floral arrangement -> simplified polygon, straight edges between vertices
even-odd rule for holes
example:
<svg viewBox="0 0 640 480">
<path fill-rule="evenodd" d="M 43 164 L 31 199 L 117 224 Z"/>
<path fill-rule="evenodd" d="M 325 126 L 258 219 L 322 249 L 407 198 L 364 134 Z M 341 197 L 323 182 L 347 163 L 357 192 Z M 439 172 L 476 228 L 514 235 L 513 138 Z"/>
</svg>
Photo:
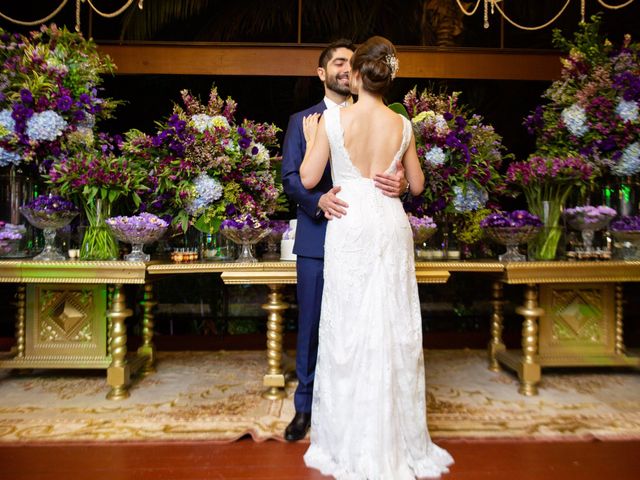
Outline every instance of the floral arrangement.
<svg viewBox="0 0 640 480">
<path fill-rule="evenodd" d="M 26 232 L 24 225 L 16 225 L 0 221 L 0 255 L 7 255 L 16 249 L 18 243 Z"/>
<path fill-rule="evenodd" d="M 218 230 L 224 219 L 236 219 L 241 223 L 246 216 L 262 223 L 278 209 L 281 186 L 277 185 L 269 149 L 277 146 L 276 134 L 279 130 L 275 125 L 244 120 L 240 125 L 235 122 L 236 103 L 230 97 L 223 101 L 214 86 L 205 105 L 186 90 L 181 92 L 182 105 L 175 105 L 173 113 L 166 122 L 158 123 L 160 130 L 153 136 L 134 130 L 128 133 L 124 148 L 129 159 L 145 166 L 151 180 L 150 188 L 142 198 L 141 209 L 172 216 L 174 223 L 181 226 L 185 232 L 190 224 L 202 231 L 211 233 Z"/>
<path fill-rule="evenodd" d="M 543 95 L 550 102 L 537 108 L 524 122 L 529 131 L 537 136 L 537 155 L 551 157 L 572 157 L 581 156 L 589 161 L 603 173 L 610 172 L 618 176 L 632 175 L 640 172 L 640 43 L 632 43 L 630 35 L 625 35 L 622 46 L 616 47 L 599 35 L 600 16 L 593 16 L 590 23 L 583 23 L 573 40 L 564 39 L 558 29 L 553 32 L 554 45 L 568 53 L 562 60 L 561 78 L 553 83 Z"/>
<path fill-rule="evenodd" d="M 640 231 L 640 216 L 624 216 L 610 223 L 610 230 L 614 231 L 629 232 L 636 231 Z"/>
<path fill-rule="evenodd" d="M 284 234 L 289 228 L 289 222 L 285 220 L 269 220 L 268 226 L 271 231 L 271 235 L 280 236 Z"/>
<path fill-rule="evenodd" d="M 263 230 L 269 228 L 270 222 L 253 216 L 250 214 L 242 214 L 237 216 L 223 220 L 220 226 L 221 230 L 229 229 L 234 230 Z"/>
<path fill-rule="evenodd" d="M 501 139 L 492 126 L 484 124 L 481 115 L 467 113 L 467 109 L 459 103 L 459 91 L 450 95 L 433 93 L 425 90 L 419 94 L 415 87 L 404 98 L 404 105 L 412 122 L 417 143 L 417 152 L 425 172 L 426 186 L 423 196 L 412 208 L 419 214 L 426 213 L 432 215 L 442 211 L 462 213 L 475 211 L 485 206 L 491 195 L 500 194 L 504 189 L 505 185 L 499 169 L 505 157 Z"/>
<path fill-rule="evenodd" d="M 614 218 L 617 214 L 616 210 L 605 205 L 597 206 L 586 205 L 569 208 L 564 211 L 564 214 L 568 222 L 581 229 L 592 229 L 596 230 L 601 228 Z"/>
<path fill-rule="evenodd" d="M 550 260 L 555 258 L 557 248 L 561 235 L 559 224 L 562 208 L 572 191 L 576 188 L 583 188 L 592 181 L 596 171 L 592 164 L 582 157 L 548 157 L 532 156 L 528 160 L 510 164 L 507 170 L 506 179 L 508 183 L 518 187 L 524 192 L 529 210 L 535 215 L 541 219 L 548 231 L 542 233 L 536 246 L 534 257 L 541 260 Z"/>
<path fill-rule="evenodd" d="M 95 206 L 95 201 L 99 199 L 105 203 L 111 205 L 122 199 L 131 199 L 135 206 L 140 205 L 141 201 L 140 196 L 149 189 L 153 181 L 148 175 L 144 165 L 129 161 L 121 152 L 122 140 L 119 136 L 111 137 L 105 134 L 99 134 L 93 147 L 87 147 L 67 155 L 62 156 L 52 163 L 47 173 L 44 177 L 47 183 L 62 196 L 79 198 L 85 206 L 86 214 L 90 216 Z"/>
<path fill-rule="evenodd" d="M 119 216 L 106 219 L 106 223 L 116 234 L 119 239 L 132 243 L 148 243 L 157 240 L 167 228 L 169 223 L 153 214 L 145 213 L 133 216 Z"/>
<path fill-rule="evenodd" d="M 526 227 L 541 227 L 542 223 L 539 217 L 525 210 L 517 210 L 509 212 L 495 212 L 488 215 L 479 223 L 482 228 L 512 228 L 514 229 Z"/>
<path fill-rule="evenodd" d="M 81 34 L 51 25 L 25 35 L 12 34 L 0 29 L 0 61 L 3 67 L 0 77 L 0 166 L 17 165 L 21 163 L 36 164 L 49 161 L 59 156 L 61 152 L 72 150 L 78 145 L 92 144 L 93 136 L 92 130 L 96 119 L 109 117 L 117 102 L 99 96 L 99 87 L 102 82 L 102 75 L 113 72 L 114 66 L 108 56 L 100 55 L 93 41 L 84 39 Z"/>
<path fill-rule="evenodd" d="M 44 217 L 54 217 L 57 215 L 65 215 L 71 212 L 77 214 L 79 209 L 71 202 L 58 195 L 47 194 L 49 195 L 40 195 L 30 202 L 24 205 L 23 208 L 28 209 L 36 215 Z"/>
<path fill-rule="evenodd" d="M 415 216 L 411 214 L 408 214 L 408 219 L 412 229 L 430 228 L 436 228 L 436 225 L 432 218 L 428 216 L 420 217 Z"/>
</svg>

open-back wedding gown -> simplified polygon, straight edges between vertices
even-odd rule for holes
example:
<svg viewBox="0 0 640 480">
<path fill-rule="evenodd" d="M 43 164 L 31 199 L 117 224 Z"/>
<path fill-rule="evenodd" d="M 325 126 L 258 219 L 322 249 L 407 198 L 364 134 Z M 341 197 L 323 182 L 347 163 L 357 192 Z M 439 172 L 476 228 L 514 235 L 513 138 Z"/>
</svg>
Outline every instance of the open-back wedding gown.
<svg viewBox="0 0 640 480">
<path fill-rule="evenodd" d="M 304 457 L 306 464 L 340 480 L 399 480 L 440 476 L 454 460 L 446 451 L 432 443 L 427 430 L 421 315 L 414 266 L 412 232 L 400 200 L 384 196 L 371 179 L 363 177 L 351 161 L 345 147 L 339 107 L 324 112 L 331 153 L 331 167 L 334 185 L 343 187 L 338 195 L 349 204 L 347 215 L 328 223 L 325 243 L 324 286 L 319 335 L 319 348 L 314 384 L 311 435 L 311 445 Z M 411 123 L 403 117 L 403 142 L 386 172 L 393 173 L 411 140 Z"/>
</svg>

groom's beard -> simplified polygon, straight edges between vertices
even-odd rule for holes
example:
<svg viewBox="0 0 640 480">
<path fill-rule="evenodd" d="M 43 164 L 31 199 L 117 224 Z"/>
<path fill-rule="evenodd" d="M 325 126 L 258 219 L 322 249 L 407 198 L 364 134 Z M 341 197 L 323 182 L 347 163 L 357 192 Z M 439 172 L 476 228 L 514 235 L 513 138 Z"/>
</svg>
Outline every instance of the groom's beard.
<svg viewBox="0 0 640 480">
<path fill-rule="evenodd" d="M 327 83 L 326 85 L 329 90 L 331 90 L 340 95 L 347 97 L 351 95 L 348 79 L 349 78 L 348 74 L 341 74 L 336 76 L 327 78 Z M 341 82 L 344 79 L 348 80 L 346 84 Z"/>
</svg>

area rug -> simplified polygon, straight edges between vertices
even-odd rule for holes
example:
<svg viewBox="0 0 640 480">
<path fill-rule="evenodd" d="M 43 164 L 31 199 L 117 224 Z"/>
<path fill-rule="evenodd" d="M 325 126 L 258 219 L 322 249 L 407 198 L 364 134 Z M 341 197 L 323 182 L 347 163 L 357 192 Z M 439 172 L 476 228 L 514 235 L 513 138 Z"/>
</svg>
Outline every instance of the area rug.
<svg viewBox="0 0 640 480">
<path fill-rule="evenodd" d="M 295 383 L 287 386 L 288 398 L 278 401 L 262 400 L 262 376 L 266 369 L 266 359 L 263 351 L 162 352 L 158 355 L 157 372 L 133 382 L 130 398 L 120 401 L 105 400 L 107 388 L 104 371 L 37 371 L 26 375 L 0 371 L 0 442 L 151 441 L 209 441 L 228 442 L 250 434 L 257 442 L 272 438 L 282 440 L 282 432 L 293 414 L 292 394 Z M 611 439 L 640 439 L 640 375 L 637 370 L 544 370 L 538 397 L 524 397 L 517 393 L 518 379 L 509 371 L 495 373 L 488 370 L 486 352 L 462 350 L 432 350 L 426 351 L 429 431 L 434 438 L 499 438 L 540 440 Z"/>
</svg>

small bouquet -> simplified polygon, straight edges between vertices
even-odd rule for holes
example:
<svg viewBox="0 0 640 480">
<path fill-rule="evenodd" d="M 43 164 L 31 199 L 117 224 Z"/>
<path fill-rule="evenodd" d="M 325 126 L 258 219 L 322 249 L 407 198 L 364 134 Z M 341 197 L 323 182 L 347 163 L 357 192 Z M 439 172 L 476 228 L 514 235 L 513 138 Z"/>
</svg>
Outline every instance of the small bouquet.
<svg viewBox="0 0 640 480">
<path fill-rule="evenodd" d="M 14 252 L 26 231 L 25 227 L 22 225 L 16 225 L 0 221 L 0 255 L 7 255 Z"/>
<path fill-rule="evenodd" d="M 220 232 L 235 243 L 241 245 L 242 249 L 236 262 L 256 262 L 257 260 L 253 255 L 251 251 L 251 246 L 261 240 L 270 233 L 269 220 L 262 220 L 247 213 L 221 221 Z"/>
<path fill-rule="evenodd" d="M 124 257 L 126 261 L 150 261 L 150 255 L 144 253 L 142 245 L 154 242 L 160 238 L 167 228 L 169 224 L 164 220 L 150 213 L 143 213 L 135 216 L 121 216 L 108 218 L 105 222 L 118 240 L 132 244 L 132 252 Z"/>
<path fill-rule="evenodd" d="M 34 260 L 49 261 L 60 261 L 65 260 L 64 255 L 59 251 L 55 245 L 56 230 L 68 225 L 79 213 L 77 207 L 71 202 L 57 195 L 41 195 L 32 201 L 20 207 L 20 211 L 34 227 L 38 228 L 43 230 L 45 245 L 43 251 L 33 258 Z"/>
<path fill-rule="evenodd" d="M 430 238 L 435 232 L 437 227 L 431 216 L 427 216 L 421 217 L 417 217 L 411 214 L 407 214 L 408 218 L 413 233 L 414 243 L 421 244 Z"/>
<path fill-rule="evenodd" d="M 26 216 L 30 223 L 36 227 L 41 229 L 50 228 L 57 229 L 69 223 L 79 212 L 77 207 L 71 202 L 58 195 L 41 195 L 32 201 L 24 205 L 20 208 L 21 212 Z"/>
<path fill-rule="evenodd" d="M 525 210 L 517 210 L 510 212 L 496 212 L 489 215 L 480 222 L 480 226 L 483 228 L 510 228 L 541 227 L 542 223 L 538 216 L 532 214 Z"/>
<path fill-rule="evenodd" d="M 613 221 L 610 225 L 610 230 L 613 232 L 640 232 L 640 216 L 625 216 Z"/>
<path fill-rule="evenodd" d="M 565 217 L 571 226 L 578 230 L 590 230 L 595 231 L 604 228 L 618 213 L 612 208 L 603 205 L 597 206 L 585 205 L 587 206 L 579 206 L 572 208 L 566 209 L 564 213 Z"/>
<path fill-rule="evenodd" d="M 490 238 L 496 242 L 507 246 L 507 251 L 498 257 L 500 261 L 525 261 L 526 257 L 518 252 L 518 245 L 529 242 L 539 231 L 543 224 L 538 216 L 532 214 L 524 210 L 517 210 L 510 212 L 497 212 L 490 214 L 483 219 L 480 224 Z"/>
</svg>

